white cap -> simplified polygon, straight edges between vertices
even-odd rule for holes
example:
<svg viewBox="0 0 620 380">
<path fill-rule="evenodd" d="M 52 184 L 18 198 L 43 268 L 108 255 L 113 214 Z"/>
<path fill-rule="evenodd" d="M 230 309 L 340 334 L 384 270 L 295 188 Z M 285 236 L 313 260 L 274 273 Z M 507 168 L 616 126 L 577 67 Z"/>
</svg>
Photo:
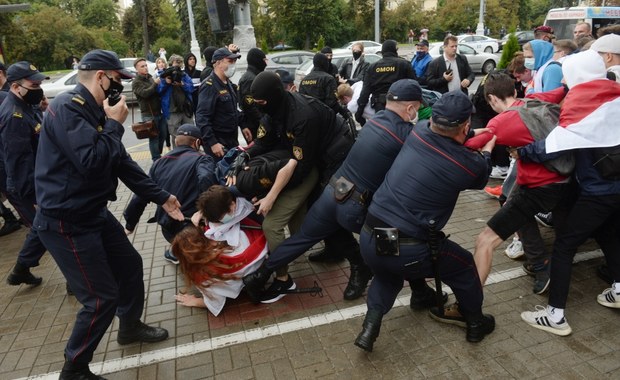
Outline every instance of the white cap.
<svg viewBox="0 0 620 380">
<path fill-rule="evenodd" d="M 599 38 L 591 45 L 591 49 L 597 52 L 605 53 L 609 53 L 620 54 L 620 35 L 614 34 L 609 34 L 603 36 Z"/>
</svg>

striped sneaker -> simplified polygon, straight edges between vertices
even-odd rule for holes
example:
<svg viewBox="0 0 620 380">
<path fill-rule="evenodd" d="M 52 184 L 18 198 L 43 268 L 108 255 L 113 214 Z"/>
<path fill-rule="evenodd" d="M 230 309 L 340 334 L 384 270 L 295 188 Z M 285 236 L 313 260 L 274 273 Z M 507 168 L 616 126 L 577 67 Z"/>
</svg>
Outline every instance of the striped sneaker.
<svg viewBox="0 0 620 380">
<path fill-rule="evenodd" d="M 602 305 L 607 307 L 620 309 L 620 294 L 614 292 L 613 288 L 606 288 L 602 293 L 597 296 L 597 302 Z"/>
<path fill-rule="evenodd" d="M 532 312 L 528 311 L 521 313 L 521 319 L 533 327 L 561 336 L 568 336 L 573 331 L 564 318 L 558 323 L 552 321 L 547 311 L 546 307 L 537 304 L 536 309 L 537 310 Z"/>
</svg>

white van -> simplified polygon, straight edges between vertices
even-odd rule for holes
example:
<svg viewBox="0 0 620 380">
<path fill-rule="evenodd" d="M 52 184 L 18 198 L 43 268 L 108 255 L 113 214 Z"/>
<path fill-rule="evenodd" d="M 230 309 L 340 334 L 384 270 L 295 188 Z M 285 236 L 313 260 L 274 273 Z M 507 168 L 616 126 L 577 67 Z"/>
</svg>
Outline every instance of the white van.
<svg viewBox="0 0 620 380">
<path fill-rule="evenodd" d="M 544 24 L 554 29 L 554 33 L 557 39 L 573 39 L 573 31 L 576 24 L 583 21 L 589 23 L 592 27 L 592 35 L 596 37 L 596 31 L 600 28 L 612 24 L 616 24 L 620 23 L 620 7 L 568 7 L 566 8 L 555 8 L 548 11 Z"/>
</svg>

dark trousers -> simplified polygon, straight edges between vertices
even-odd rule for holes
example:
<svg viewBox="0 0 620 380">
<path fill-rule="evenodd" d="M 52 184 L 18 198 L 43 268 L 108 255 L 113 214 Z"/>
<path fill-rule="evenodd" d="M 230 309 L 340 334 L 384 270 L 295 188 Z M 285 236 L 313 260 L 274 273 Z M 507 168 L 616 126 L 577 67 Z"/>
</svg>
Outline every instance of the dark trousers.
<svg viewBox="0 0 620 380">
<path fill-rule="evenodd" d="M 560 229 L 556 229 L 556 234 L 551 261 L 549 305 L 558 308 L 565 308 L 569 289 L 573 259 L 579 246 L 589 238 L 594 237 L 605 255 L 610 272 L 614 281 L 620 282 L 620 194 L 601 196 L 580 196 L 571 210 L 566 220 L 566 224 Z"/>
<path fill-rule="evenodd" d="M 69 286 L 83 307 L 78 313 L 73 330 L 65 349 L 66 359 L 81 364 L 90 362 L 97 346 L 116 314 L 120 320 L 120 327 L 130 326 L 140 319 L 143 309 L 144 291 L 142 258 L 129 241 L 120 223 L 106 208 L 86 220 L 78 223 L 46 216 L 44 211 L 38 210 L 34 225 L 42 241 L 46 245 L 66 279 Z"/>
<path fill-rule="evenodd" d="M 375 237 L 364 228 L 361 233 L 360 238 L 361 253 L 365 262 L 372 270 L 374 277 L 369 288 L 367 302 L 368 310 L 376 310 L 385 314 L 392 308 L 398 294 L 402 288 L 405 279 L 416 279 L 434 277 L 430 253 L 427 243 L 410 244 L 400 244 L 400 256 L 380 256 L 376 254 Z M 441 243 L 439 263 L 441 280 L 451 288 L 459 304 L 459 309 L 464 316 L 469 319 L 479 318 L 482 314 L 483 291 L 472 254 L 451 240 L 446 239 Z"/>
<path fill-rule="evenodd" d="M 32 225 L 36 214 L 35 201 L 17 197 L 12 194 L 7 192 L 6 194 L 7 198 L 16 210 L 25 225 L 30 228 L 23 245 L 18 255 L 17 262 L 26 267 L 37 267 L 41 258 L 46 251 L 46 248 L 39 238 L 37 231 L 32 228 Z"/>
<path fill-rule="evenodd" d="M 331 185 L 327 185 L 317 200 L 313 203 L 304 220 L 299 231 L 283 242 L 271 253 L 266 262 L 266 267 L 273 270 L 283 267 L 293 261 L 321 240 L 326 239 L 326 246 L 330 243 L 330 250 L 334 249 L 343 253 L 352 264 L 361 263 L 357 241 L 353 237 L 351 232 L 359 233 L 366 215 L 366 207 L 358 202 L 350 199 L 343 203 L 338 203 L 334 198 L 334 190 Z"/>
</svg>

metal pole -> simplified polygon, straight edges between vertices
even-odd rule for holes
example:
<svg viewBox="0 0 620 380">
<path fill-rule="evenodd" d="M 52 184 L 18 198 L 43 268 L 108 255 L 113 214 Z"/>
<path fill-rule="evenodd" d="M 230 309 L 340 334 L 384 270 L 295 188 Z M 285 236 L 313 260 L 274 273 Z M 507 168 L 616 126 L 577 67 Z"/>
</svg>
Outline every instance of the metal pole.
<svg viewBox="0 0 620 380">
<path fill-rule="evenodd" d="M 186 0 L 188 11 L 189 22 L 190 28 L 191 41 L 190 46 L 190 50 L 196 57 L 196 67 L 202 66 L 201 52 L 196 36 L 194 24 L 194 17 L 192 7 L 191 0 Z"/>
<path fill-rule="evenodd" d="M 479 21 L 477 25 L 476 32 L 477 35 L 484 35 L 484 12 L 485 4 L 484 0 L 480 0 L 479 19 Z"/>
<path fill-rule="evenodd" d="M 375 0 L 375 42 L 380 42 L 380 0 Z"/>
</svg>

